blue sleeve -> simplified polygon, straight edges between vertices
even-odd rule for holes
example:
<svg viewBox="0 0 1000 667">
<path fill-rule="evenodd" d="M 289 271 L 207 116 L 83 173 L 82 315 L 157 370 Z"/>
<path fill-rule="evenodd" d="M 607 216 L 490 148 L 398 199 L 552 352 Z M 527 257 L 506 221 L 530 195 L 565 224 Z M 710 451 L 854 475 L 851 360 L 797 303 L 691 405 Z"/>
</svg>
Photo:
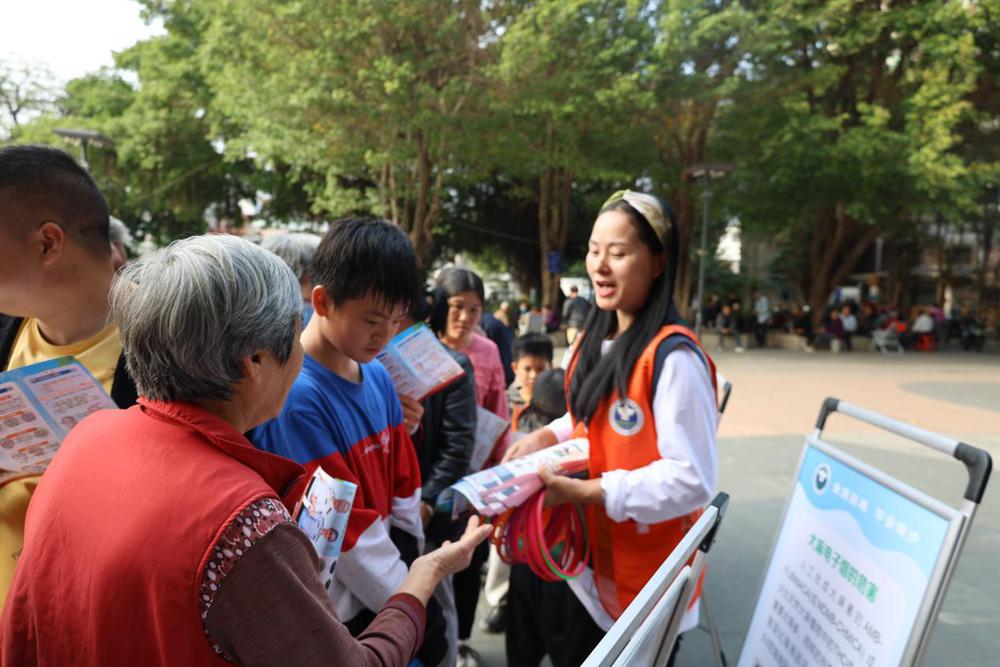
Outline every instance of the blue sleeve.
<svg viewBox="0 0 1000 667">
<path fill-rule="evenodd" d="M 385 402 L 390 426 L 394 427 L 403 422 L 403 417 L 401 405 L 398 395 L 388 372 L 382 364 L 375 359 L 367 366 L 370 372 L 375 385 L 378 389 Z"/>
</svg>

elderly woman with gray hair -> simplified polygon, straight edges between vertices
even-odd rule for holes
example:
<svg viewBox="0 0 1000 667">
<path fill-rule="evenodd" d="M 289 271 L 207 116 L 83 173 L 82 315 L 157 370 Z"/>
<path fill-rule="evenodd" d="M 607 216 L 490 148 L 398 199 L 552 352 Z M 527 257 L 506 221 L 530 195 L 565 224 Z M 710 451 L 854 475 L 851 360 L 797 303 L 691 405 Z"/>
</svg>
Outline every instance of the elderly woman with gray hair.
<svg viewBox="0 0 1000 667">
<path fill-rule="evenodd" d="M 125 411 L 100 411 L 85 419 L 69 434 L 40 483 L 27 515 L 25 544 L 0 624 L 0 659 L 7 665 L 118 664 L 166 665 L 265 664 L 407 665 L 422 640 L 425 604 L 440 579 L 467 566 L 473 549 L 490 531 L 472 522 L 461 540 L 415 560 L 404 583 L 362 635 L 353 639 L 338 619 L 317 572 L 319 560 L 310 542 L 291 521 L 283 493 L 304 470 L 296 463 L 254 448 L 241 434 L 278 414 L 304 357 L 298 338 L 300 294 L 294 274 L 280 259 L 252 244 L 227 235 L 189 238 L 123 267 L 111 291 L 112 316 L 120 328 L 128 368 L 140 393 L 139 405 Z"/>
</svg>

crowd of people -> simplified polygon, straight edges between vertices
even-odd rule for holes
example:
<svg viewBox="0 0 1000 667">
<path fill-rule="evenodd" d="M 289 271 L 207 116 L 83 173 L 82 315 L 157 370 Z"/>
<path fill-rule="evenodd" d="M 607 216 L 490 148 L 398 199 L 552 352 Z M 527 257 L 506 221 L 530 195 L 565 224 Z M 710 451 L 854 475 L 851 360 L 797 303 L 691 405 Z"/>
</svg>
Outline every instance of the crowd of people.
<svg viewBox="0 0 1000 667">
<path fill-rule="evenodd" d="M 752 335 L 757 347 L 766 347 L 768 333 L 792 334 L 799 337 L 803 351 L 812 352 L 821 346 L 836 352 L 853 350 L 857 336 L 871 338 L 878 346 L 884 343 L 898 344 L 899 348 L 932 351 L 955 341 L 964 350 L 983 351 L 988 331 L 987 318 L 978 317 L 968 304 L 952 307 L 947 315 L 943 308 L 936 305 L 912 308 L 908 319 L 896 305 L 880 305 L 871 301 L 858 302 L 851 300 L 827 304 L 817 323 L 808 305 L 783 303 L 772 307 L 767 296 L 754 289 L 752 313 L 745 315 L 741 299 L 733 292 L 724 300 L 716 293 L 711 294 L 702 311 L 702 320 L 707 329 L 718 334 L 718 346 L 721 350 L 731 338 L 735 351 L 742 354 L 746 349 L 745 340 Z"/>
<path fill-rule="evenodd" d="M 92 177 L 64 152 L 40 145 L 0 148 L 0 369 L 6 371 L 69 355 L 86 368 L 121 409 L 96 411 L 71 429 L 43 476 L 5 471 L 0 478 L 0 656 L 5 664 L 289 664 L 474 665 L 480 661 L 470 639 L 485 566 L 488 630 L 504 632 L 509 665 L 537 665 L 546 655 L 556 667 L 581 664 L 715 494 L 717 418 L 714 364 L 672 302 L 678 249 L 673 212 L 656 196 L 618 191 L 596 212 L 585 263 L 596 293 L 590 302 L 572 291 L 561 310 L 486 313 L 483 280 L 468 268 L 447 267 L 425 285 L 410 241 L 398 227 L 381 219 L 347 218 L 334 222 L 325 236 L 285 235 L 253 243 L 231 235 L 206 235 L 179 240 L 148 256 L 127 260 L 127 243 Z M 576 437 L 588 439 L 590 456 L 587 480 L 540 471 L 549 507 L 575 502 L 585 514 L 592 555 L 582 576 L 568 583 L 543 581 L 524 565 L 510 565 L 484 541 L 492 529 L 439 510 L 438 495 L 469 472 L 477 421 L 484 410 L 511 422 L 486 466 Z M 316 469 L 358 485 L 339 560 L 327 587 L 322 582 L 316 550 L 289 515 Z M 397 332 L 414 323 L 425 323 L 464 372 L 457 381 L 426 397 L 402 395 L 376 357 Z M 548 331 L 563 327 L 573 347 L 558 365 Z M 697 601 L 686 612 L 681 630 L 697 624 Z"/>
</svg>

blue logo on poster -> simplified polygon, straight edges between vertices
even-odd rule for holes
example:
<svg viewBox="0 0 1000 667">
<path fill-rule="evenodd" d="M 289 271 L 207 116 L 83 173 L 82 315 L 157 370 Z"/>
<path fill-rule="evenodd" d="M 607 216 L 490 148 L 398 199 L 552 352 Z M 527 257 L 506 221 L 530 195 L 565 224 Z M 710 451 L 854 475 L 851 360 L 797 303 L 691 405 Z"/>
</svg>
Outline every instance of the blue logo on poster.
<svg viewBox="0 0 1000 667">
<path fill-rule="evenodd" d="M 816 469 L 814 474 L 813 481 L 814 488 L 817 494 L 821 495 L 825 493 L 829 485 L 831 474 L 829 466 L 822 462 Z"/>
<path fill-rule="evenodd" d="M 609 420 L 614 431 L 619 434 L 625 436 L 630 436 L 639 432 L 642 428 L 644 420 L 643 412 L 637 403 L 629 398 L 615 402 L 610 411 Z"/>
</svg>

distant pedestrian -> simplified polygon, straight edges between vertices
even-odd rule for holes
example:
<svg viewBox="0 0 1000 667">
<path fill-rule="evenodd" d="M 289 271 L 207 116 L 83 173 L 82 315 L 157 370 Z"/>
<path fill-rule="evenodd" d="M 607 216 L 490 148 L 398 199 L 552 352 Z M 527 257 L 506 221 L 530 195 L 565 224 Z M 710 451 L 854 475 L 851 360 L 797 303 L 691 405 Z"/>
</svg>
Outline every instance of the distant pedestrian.
<svg viewBox="0 0 1000 667">
<path fill-rule="evenodd" d="M 576 286 L 572 286 L 569 291 L 570 296 L 563 305 L 563 321 L 566 327 L 567 344 L 572 345 L 584 323 L 590 310 L 590 306 L 586 300 L 579 296 L 579 291 Z"/>
<path fill-rule="evenodd" d="M 754 291 L 754 310 L 755 318 L 753 331 L 758 347 L 764 347 L 766 343 L 767 328 L 771 317 L 769 298 L 763 293 L 759 291 Z"/>
</svg>

